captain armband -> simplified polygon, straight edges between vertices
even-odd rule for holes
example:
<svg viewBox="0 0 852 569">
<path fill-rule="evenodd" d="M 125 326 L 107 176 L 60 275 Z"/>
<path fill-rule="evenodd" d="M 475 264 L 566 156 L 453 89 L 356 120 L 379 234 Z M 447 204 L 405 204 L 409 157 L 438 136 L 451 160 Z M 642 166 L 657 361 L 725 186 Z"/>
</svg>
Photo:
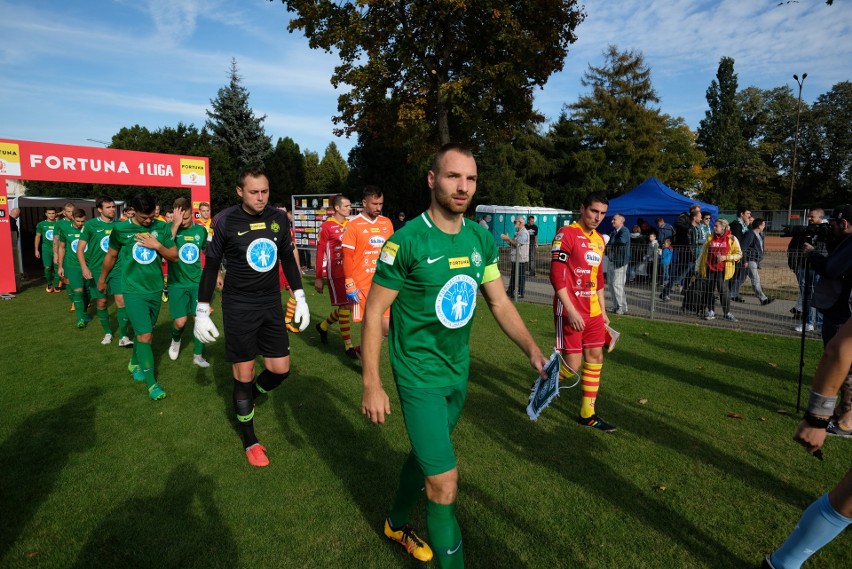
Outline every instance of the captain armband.
<svg viewBox="0 0 852 569">
<path fill-rule="evenodd" d="M 552 251 L 552 261 L 567 263 L 569 259 L 569 254 L 564 251 Z"/>
</svg>

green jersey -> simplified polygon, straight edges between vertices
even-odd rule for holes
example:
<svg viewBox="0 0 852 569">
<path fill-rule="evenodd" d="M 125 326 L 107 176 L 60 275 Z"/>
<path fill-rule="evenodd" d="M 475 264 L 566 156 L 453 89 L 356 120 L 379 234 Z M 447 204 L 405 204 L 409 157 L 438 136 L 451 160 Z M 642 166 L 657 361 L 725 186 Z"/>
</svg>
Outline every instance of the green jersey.
<svg viewBox="0 0 852 569">
<path fill-rule="evenodd" d="M 154 220 L 149 227 L 144 227 L 131 221 L 115 224 L 109 238 L 109 247 L 117 251 L 120 260 L 123 280 L 122 285 L 123 293 L 145 294 L 159 292 L 163 289 L 162 257 L 154 250 L 149 249 L 139 244 L 136 240 L 136 234 L 149 233 L 158 239 L 160 243 L 169 248 L 174 246 L 170 225 L 165 222 Z"/>
<path fill-rule="evenodd" d="M 41 235 L 41 241 L 40 246 L 43 258 L 48 251 L 52 255 L 53 242 L 56 220 L 52 221 L 45 220 L 38 223 L 35 230 L 37 235 Z"/>
<path fill-rule="evenodd" d="M 86 242 L 85 257 L 87 266 L 95 278 L 99 276 L 103 262 L 109 247 L 109 237 L 115 225 L 114 221 L 107 222 L 99 217 L 86 221 L 82 233 L 81 240 Z"/>
<path fill-rule="evenodd" d="M 62 236 L 63 232 L 73 226 L 73 222 L 65 218 L 63 218 L 56 221 L 54 228 L 54 237 L 60 241 L 62 240 Z"/>
<path fill-rule="evenodd" d="M 80 265 L 77 256 L 78 245 L 83 229 L 76 229 L 72 222 L 60 232 L 59 237 L 60 243 L 65 244 L 65 252 L 62 264 L 65 269 L 74 268 L 80 269 Z M 88 251 L 88 246 L 84 251 Z"/>
<path fill-rule="evenodd" d="M 187 228 L 179 227 L 175 236 L 174 240 L 178 253 L 178 262 L 168 262 L 168 283 L 169 287 L 175 286 L 180 287 L 197 287 L 200 281 L 202 271 L 201 260 L 201 252 L 206 248 L 208 232 L 203 225 L 193 224 Z"/>
<path fill-rule="evenodd" d="M 478 224 L 463 220 L 460 233 L 454 235 L 446 234 L 436 227 L 426 212 L 389 237 L 382 249 L 373 282 L 399 292 L 391 308 L 389 341 L 390 359 L 397 383 L 402 386 L 417 388 L 447 387 L 467 380 L 469 365 L 469 340 L 478 289 L 480 284 L 501 278 L 497 265 L 499 254 L 492 235 Z"/>
</svg>

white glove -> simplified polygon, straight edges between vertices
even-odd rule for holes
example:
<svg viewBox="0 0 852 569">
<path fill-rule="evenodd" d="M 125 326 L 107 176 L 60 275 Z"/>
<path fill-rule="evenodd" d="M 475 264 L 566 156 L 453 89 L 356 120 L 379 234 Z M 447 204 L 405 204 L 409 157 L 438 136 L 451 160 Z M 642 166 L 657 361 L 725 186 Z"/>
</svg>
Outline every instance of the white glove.
<svg viewBox="0 0 852 569">
<path fill-rule="evenodd" d="M 310 314 L 304 291 L 301 289 L 293 290 L 293 295 L 296 302 L 295 312 L 293 318 L 293 322 L 298 325 L 300 331 L 304 331 L 309 326 L 310 320 Z"/>
<path fill-rule="evenodd" d="M 200 341 L 205 344 L 213 342 L 218 338 L 219 333 L 215 325 L 210 318 L 210 307 L 208 303 L 198 303 L 196 310 L 194 329 L 194 336 Z"/>
</svg>

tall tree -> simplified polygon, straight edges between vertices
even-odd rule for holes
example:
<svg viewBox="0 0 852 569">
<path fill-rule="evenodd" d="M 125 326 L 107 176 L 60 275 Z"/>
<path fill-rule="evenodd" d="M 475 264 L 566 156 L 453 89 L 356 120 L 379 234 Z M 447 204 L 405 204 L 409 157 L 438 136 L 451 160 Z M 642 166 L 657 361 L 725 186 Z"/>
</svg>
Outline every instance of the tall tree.
<svg viewBox="0 0 852 569">
<path fill-rule="evenodd" d="M 701 197 L 710 202 L 723 207 L 733 208 L 746 201 L 748 197 L 746 188 L 741 185 L 741 171 L 746 160 L 746 147 L 742 131 L 740 110 L 737 101 L 737 76 L 734 70 L 734 58 L 724 57 L 720 60 L 716 77 L 711 83 L 706 93 L 709 108 L 699 126 L 697 142 L 708 157 L 707 165 L 717 170 L 712 185 Z"/>
<path fill-rule="evenodd" d="M 302 193 L 311 194 L 318 194 L 323 192 L 323 182 L 320 170 L 320 159 L 318 153 L 310 150 L 305 150 L 304 155 L 305 179 L 305 185 Z"/>
<path fill-rule="evenodd" d="M 581 96 L 577 102 L 569 105 L 570 115 L 559 119 L 571 121 L 573 128 L 563 132 L 579 138 L 578 147 L 571 149 L 578 154 L 573 158 L 574 176 L 578 178 L 578 184 L 587 190 L 601 191 L 612 196 L 624 193 L 655 173 L 660 163 L 664 140 L 665 121 L 659 110 L 654 106 L 659 100 L 651 82 L 650 71 L 641 52 L 631 51 L 621 52 L 612 44 L 604 54 L 604 64 L 599 67 L 590 65 L 583 77 L 582 85 L 589 88 L 589 93 Z"/>
<path fill-rule="evenodd" d="M 531 123 L 524 128 L 519 128 L 511 139 L 505 141 L 499 140 L 483 148 L 477 161 L 480 180 L 475 197 L 476 203 L 499 204 L 509 204 L 523 206 L 541 206 L 545 204 L 542 189 L 545 182 L 553 172 L 553 166 L 546 156 L 545 149 L 546 141 Z"/>
<path fill-rule="evenodd" d="M 355 132 L 376 131 L 400 144 L 413 140 L 419 143 L 410 150 L 425 156 L 436 146 L 453 140 L 472 143 L 501 136 L 510 136 L 517 126 L 532 121 L 541 122 L 544 118 L 533 110 L 533 89 L 544 85 L 551 74 L 562 69 L 569 45 L 575 41 L 574 29 L 586 16 L 575 0 L 499 0 L 489 3 L 454 0 L 429 0 L 336 2 L 332 0 L 282 0 L 287 9 L 298 15 L 290 21 L 289 31 L 300 30 L 307 36 L 311 47 L 338 52 L 341 60 L 330 79 L 335 87 L 345 84 L 352 88 L 338 98 L 337 135 L 349 135 Z"/>
<path fill-rule="evenodd" d="M 696 136 L 681 117 L 674 118 L 664 114 L 665 126 L 663 133 L 663 141 L 658 168 L 654 175 L 670 187 L 679 190 L 686 195 L 694 196 L 707 191 L 712 177 L 715 171 L 704 167 L 707 158 L 703 151 L 697 147 L 695 140 Z"/>
<path fill-rule="evenodd" d="M 289 204 L 293 195 L 305 193 L 306 179 L 305 158 L 302 154 L 298 145 L 291 137 L 279 138 L 273 151 L 266 160 L 265 170 L 270 183 L 270 203 L 282 203 Z"/>
<path fill-rule="evenodd" d="M 830 91 L 818 97 L 809 112 L 803 111 L 802 120 L 803 127 L 800 139 L 799 166 L 796 171 L 801 173 L 801 178 L 797 184 L 798 190 L 794 195 L 794 204 L 810 207 L 818 206 L 822 207 L 852 202 L 852 137 L 850 137 L 850 124 L 852 124 L 852 82 L 845 81 L 834 85 Z"/>
<path fill-rule="evenodd" d="M 331 142 L 327 147 L 323 156 L 319 164 L 319 172 L 322 185 L 322 193 L 340 193 L 345 189 L 349 171 L 348 166 L 337 148 L 335 143 Z"/>
<path fill-rule="evenodd" d="M 216 98 L 211 100 L 211 109 L 206 111 L 208 118 L 206 125 L 213 135 L 216 144 L 225 148 L 238 168 L 261 166 L 272 149 L 270 137 L 266 135 L 262 124 L 267 115 L 256 117 L 249 104 L 249 92 L 242 84 L 237 68 L 236 60 L 232 58 L 228 85 L 219 89 Z"/>
</svg>

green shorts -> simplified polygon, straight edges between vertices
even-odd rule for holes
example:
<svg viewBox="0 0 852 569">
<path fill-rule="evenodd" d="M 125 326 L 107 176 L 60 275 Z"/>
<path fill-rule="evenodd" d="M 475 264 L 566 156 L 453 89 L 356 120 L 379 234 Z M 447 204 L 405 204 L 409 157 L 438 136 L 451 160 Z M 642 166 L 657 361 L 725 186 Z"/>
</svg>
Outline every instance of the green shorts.
<svg viewBox="0 0 852 569">
<path fill-rule="evenodd" d="M 106 280 L 107 286 L 107 294 L 113 296 L 123 294 L 123 278 L 122 271 L 113 269 L 108 275 Z"/>
<path fill-rule="evenodd" d="M 64 274 L 68 281 L 68 287 L 69 291 L 74 291 L 78 289 L 86 289 L 86 280 L 82 277 L 82 268 L 73 266 L 71 267 L 64 267 Z"/>
<path fill-rule="evenodd" d="M 460 417 L 466 397 L 468 381 L 464 381 L 451 386 L 436 388 L 411 388 L 397 385 L 401 408 L 412 450 L 425 476 L 438 475 L 456 468 L 457 462 L 451 438 L 452 433 Z"/>
<path fill-rule="evenodd" d="M 134 293 L 124 293 L 126 314 L 136 334 L 138 335 L 151 333 L 158 319 L 161 305 L 161 299 L 162 291 L 157 291 L 159 292 L 142 294 Z"/>
<path fill-rule="evenodd" d="M 101 299 L 106 298 L 107 294 L 102 293 L 98 290 L 97 285 L 97 278 L 93 278 L 86 281 L 86 286 L 89 291 L 89 297 L 93 300 Z"/>
<path fill-rule="evenodd" d="M 198 287 L 188 287 L 169 285 L 169 308 L 170 318 L 173 320 L 187 316 L 195 316 L 198 299 Z"/>
<path fill-rule="evenodd" d="M 44 268 L 49 268 L 54 267 L 55 269 L 55 265 L 53 262 L 53 252 L 52 248 L 46 250 L 44 249 L 41 250 L 41 260 Z"/>
</svg>

